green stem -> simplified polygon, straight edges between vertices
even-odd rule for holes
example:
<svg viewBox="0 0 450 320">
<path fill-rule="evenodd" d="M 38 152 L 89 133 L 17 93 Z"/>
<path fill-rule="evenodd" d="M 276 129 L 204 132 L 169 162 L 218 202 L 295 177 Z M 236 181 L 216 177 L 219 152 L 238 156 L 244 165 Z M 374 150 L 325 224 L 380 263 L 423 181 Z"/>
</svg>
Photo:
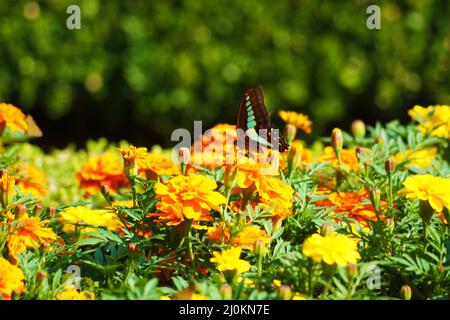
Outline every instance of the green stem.
<svg viewBox="0 0 450 320">
<path fill-rule="evenodd" d="M 187 221 L 187 243 L 189 254 L 190 259 L 194 270 L 194 273 L 197 274 L 197 270 L 194 253 L 193 254 L 192 241 L 192 221 L 191 219 Z"/>
<path fill-rule="evenodd" d="M 391 174 L 388 174 L 388 181 L 389 201 L 389 205 L 392 210 L 393 207 L 393 193 L 392 178 Z"/>
</svg>

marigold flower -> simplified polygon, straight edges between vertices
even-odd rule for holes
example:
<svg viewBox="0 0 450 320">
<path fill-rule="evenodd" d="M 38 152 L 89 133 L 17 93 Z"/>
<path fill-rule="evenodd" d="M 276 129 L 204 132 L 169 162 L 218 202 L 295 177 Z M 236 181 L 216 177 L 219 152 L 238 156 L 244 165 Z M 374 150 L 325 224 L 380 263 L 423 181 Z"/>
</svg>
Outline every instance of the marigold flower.
<svg viewBox="0 0 450 320">
<path fill-rule="evenodd" d="M 19 187 L 24 194 L 30 194 L 36 197 L 44 197 L 47 193 L 47 183 L 45 173 L 36 168 L 35 166 L 29 163 L 19 162 L 21 163 L 16 164 L 12 169 L 16 171 L 17 173 L 16 185 Z"/>
<path fill-rule="evenodd" d="M 15 106 L 11 104 L 4 103 L 0 103 L 0 116 L 6 123 L 8 128 L 12 131 L 27 131 L 28 126 L 25 120 L 25 115 L 20 109 Z"/>
<path fill-rule="evenodd" d="M 342 149 L 340 152 L 341 167 L 342 167 L 348 170 L 355 170 L 355 171 L 360 169 L 356 155 L 354 151 L 346 149 Z M 319 162 L 330 162 L 336 169 L 339 165 L 339 163 L 335 153 L 331 146 L 326 146 L 323 151 L 319 158 Z"/>
<path fill-rule="evenodd" d="M 95 232 L 96 230 L 88 226 L 103 227 L 107 227 L 107 229 L 111 231 L 116 231 L 121 229 L 122 224 L 115 213 L 113 211 L 102 209 L 90 209 L 86 207 L 82 206 L 77 206 L 73 207 L 68 207 L 59 213 L 58 222 L 63 224 L 62 232 L 70 233 L 75 232 L 76 227 L 75 224 L 84 224 L 88 227 L 83 227 L 82 232 Z"/>
<path fill-rule="evenodd" d="M 244 189 L 252 187 L 262 176 L 270 175 L 274 175 L 277 173 L 273 169 L 269 163 L 241 163 L 237 165 L 238 170 L 237 175 L 237 180 L 236 182 L 238 187 Z"/>
<path fill-rule="evenodd" d="M 398 152 L 394 157 L 397 164 L 404 161 L 408 161 L 408 165 L 421 168 L 426 168 L 432 165 L 432 161 L 436 158 L 437 150 L 436 146 L 431 148 L 424 149 L 412 151 L 410 150 L 406 150 L 404 155 L 402 152 Z"/>
<path fill-rule="evenodd" d="M 369 225 L 367 220 L 377 221 L 377 217 L 374 208 L 369 199 L 369 192 L 366 190 L 362 190 L 357 192 L 353 192 L 349 191 L 345 192 L 333 192 L 328 195 L 328 199 L 320 200 L 314 203 L 319 206 L 336 207 L 333 211 L 334 214 L 342 214 L 346 213 L 348 218 L 358 220 L 362 225 L 366 227 Z M 386 205 L 385 201 L 380 201 L 380 205 Z M 337 220 L 343 219 L 340 216 Z"/>
<path fill-rule="evenodd" d="M 236 247 L 241 247 L 252 250 L 254 245 L 257 240 L 262 240 L 266 244 L 270 243 L 271 238 L 269 234 L 268 234 L 258 226 L 250 226 L 252 225 L 244 227 L 232 240 L 232 245 Z"/>
<path fill-rule="evenodd" d="M 317 233 L 309 237 L 303 244 L 302 251 L 304 255 L 311 258 L 317 262 L 323 262 L 329 265 L 335 265 L 343 267 L 350 263 L 353 264 L 357 264 L 357 260 L 361 258 L 357 249 L 357 245 L 354 240 L 347 236 L 339 233 L 334 232 L 326 236 L 323 236 Z"/>
<path fill-rule="evenodd" d="M 256 181 L 255 185 L 258 192 L 258 198 L 260 207 L 264 209 L 270 208 L 269 212 L 272 214 L 274 220 L 281 220 L 285 219 L 288 215 L 292 214 L 292 208 L 294 200 L 293 195 L 294 191 L 290 185 L 286 184 L 278 178 L 274 177 L 267 176 L 263 176 L 258 180 Z"/>
<path fill-rule="evenodd" d="M 74 288 L 68 287 L 66 287 L 63 291 L 58 294 L 57 294 L 56 298 L 59 300 L 95 300 L 95 296 L 93 293 L 85 291 L 80 292 Z"/>
<path fill-rule="evenodd" d="M 432 208 L 438 212 L 442 212 L 443 207 L 450 208 L 450 179 L 433 176 L 429 174 L 423 175 L 408 176 L 403 183 L 405 188 L 399 191 L 399 194 L 405 195 L 407 199 L 416 199 L 428 201 Z"/>
<path fill-rule="evenodd" d="M 310 133 L 312 130 L 311 125 L 312 127 L 312 122 L 307 115 L 304 114 L 291 111 L 279 111 L 278 115 L 279 115 L 286 124 L 290 124 L 295 126 L 297 128 L 302 130 L 307 133 Z"/>
<path fill-rule="evenodd" d="M 145 153 L 137 159 L 138 173 L 145 175 L 150 178 L 155 179 L 159 176 L 163 175 L 170 176 L 176 176 L 181 174 L 181 170 L 175 163 L 161 155 L 149 153 Z"/>
<path fill-rule="evenodd" d="M 407 112 L 413 120 L 419 123 L 418 128 L 422 133 L 427 133 L 431 135 L 448 139 L 450 136 L 450 106 L 444 105 L 435 105 L 424 107 L 416 105 Z"/>
<path fill-rule="evenodd" d="M 212 221 L 210 214 L 211 210 L 220 210 L 220 205 L 226 203 L 226 198 L 218 192 L 214 191 L 217 187 L 216 182 L 208 177 L 200 175 L 194 175 L 190 176 L 178 176 L 164 182 L 157 182 L 154 188 L 156 196 L 160 200 L 157 204 L 157 209 L 161 212 L 148 215 L 158 217 L 157 221 L 161 222 L 165 222 L 169 225 L 177 225 L 188 219 L 194 220 L 193 227 L 199 227 L 197 222 L 206 221 Z"/>
<path fill-rule="evenodd" d="M 108 185 L 111 192 L 117 192 L 122 187 L 128 186 L 128 182 L 125 176 L 122 164 L 118 158 L 114 153 L 108 152 L 98 157 L 93 157 L 86 162 L 76 176 L 80 183 L 81 188 L 85 189 L 85 196 L 92 195 L 100 191 L 101 185 Z"/>
<path fill-rule="evenodd" d="M 25 286 L 23 282 L 26 278 L 20 268 L 8 262 L 7 260 L 0 256 L 0 296 L 5 300 L 11 300 L 12 293 L 15 292 L 21 293 L 25 290 Z"/>
<path fill-rule="evenodd" d="M 250 268 L 250 263 L 244 260 L 241 260 L 240 257 L 242 248 L 238 247 L 232 247 L 229 249 L 227 249 L 221 252 L 213 252 L 214 257 L 209 260 L 217 265 L 217 269 L 222 272 L 231 271 L 240 274 L 249 270 Z"/>
<path fill-rule="evenodd" d="M 125 173 L 129 176 L 133 176 L 137 175 L 137 160 L 144 158 L 144 157 L 147 153 L 147 148 L 143 147 L 137 148 L 134 146 L 129 146 L 131 147 L 119 148 L 115 149 L 120 152 L 123 158 L 124 163 Z"/>
<path fill-rule="evenodd" d="M 28 248 L 33 248 L 42 244 L 50 243 L 56 241 L 57 237 L 55 233 L 52 229 L 44 226 L 48 223 L 48 220 L 42 220 L 38 217 L 30 217 L 26 212 L 20 217 L 16 217 L 13 225 L 11 220 L 8 227 L 10 233 L 7 237 L 7 244 L 9 255 L 13 258 Z"/>
<path fill-rule="evenodd" d="M 230 237 L 230 233 L 227 227 L 225 227 L 223 222 L 220 222 L 211 227 L 208 227 L 207 232 L 207 239 L 210 240 L 214 241 L 217 243 L 221 243 L 222 239 L 222 235 L 223 237 L 224 243 L 229 243 Z"/>
</svg>

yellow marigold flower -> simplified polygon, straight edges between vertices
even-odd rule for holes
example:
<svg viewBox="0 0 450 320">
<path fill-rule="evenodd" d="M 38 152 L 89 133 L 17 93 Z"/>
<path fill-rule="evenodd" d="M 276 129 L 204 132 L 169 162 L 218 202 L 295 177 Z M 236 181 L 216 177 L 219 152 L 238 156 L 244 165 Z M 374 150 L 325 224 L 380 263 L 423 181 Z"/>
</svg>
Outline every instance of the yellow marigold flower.
<svg viewBox="0 0 450 320">
<path fill-rule="evenodd" d="M 437 153 L 437 147 L 425 149 L 415 151 L 407 150 L 405 154 L 401 152 L 397 153 L 394 157 L 396 163 L 400 163 L 407 160 L 409 165 L 416 167 L 425 168 L 431 166 L 432 162 L 436 157 Z"/>
<path fill-rule="evenodd" d="M 0 296 L 5 300 L 10 300 L 13 293 L 14 292 L 22 293 L 25 289 L 25 286 L 23 282 L 26 278 L 20 268 L 11 264 L 6 260 L 0 256 Z"/>
<path fill-rule="evenodd" d="M 122 224 L 117 217 L 115 213 L 109 210 L 101 209 L 90 209 L 86 207 L 82 206 L 78 206 L 74 207 L 70 207 L 66 208 L 59 214 L 58 221 L 59 223 L 63 224 L 63 232 L 70 233 L 74 232 L 76 227 L 74 224 L 85 224 L 89 226 L 102 227 L 107 227 L 108 230 L 113 231 L 119 230 L 122 226 Z M 85 227 L 81 232 L 93 232 L 96 230 L 93 228 Z"/>
<path fill-rule="evenodd" d="M 249 270 L 250 268 L 250 263 L 244 260 L 241 260 L 240 258 L 242 247 L 232 247 L 229 249 L 227 249 L 221 252 L 213 252 L 214 257 L 209 260 L 216 264 L 219 271 L 223 272 L 230 271 L 240 274 Z"/>
<path fill-rule="evenodd" d="M 304 114 L 291 111 L 279 111 L 279 115 L 286 124 L 290 124 L 295 126 L 297 128 L 302 130 L 307 133 L 310 133 L 312 130 L 311 125 L 312 127 L 312 122 L 307 115 Z"/>
<path fill-rule="evenodd" d="M 0 103 L 0 116 L 6 123 L 8 128 L 12 131 L 27 131 L 28 126 L 25 120 L 25 114 L 18 108 L 11 104 L 4 103 Z"/>
<path fill-rule="evenodd" d="M 206 296 L 201 294 L 196 293 L 192 293 L 190 299 L 188 300 L 209 300 L 209 297 Z"/>
<path fill-rule="evenodd" d="M 68 287 L 66 287 L 63 291 L 58 294 L 57 294 L 56 298 L 59 300 L 95 300 L 95 296 L 93 293 L 85 291 L 80 292 L 74 288 Z"/>
<path fill-rule="evenodd" d="M 354 150 L 342 149 L 340 152 L 341 166 L 348 170 L 360 170 L 357 157 Z M 333 166 L 337 168 L 339 166 L 339 162 L 333 149 L 331 146 L 326 146 L 323 151 L 319 158 L 319 162 L 330 162 Z"/>
<path fill-rule="evenodd" d="M 432 208 L 438 212 L 442 212 L 443 207 L 450 208 L 450 179 L 424 174 L 426 175 L 416 175 L 407 177 L 403 184 L 405 188 L 399 191 L 399 193 L 405 195 L 407 199 L 416 199 L 428 201 Z"/>
<path fill-rule="evenodd" d="M 178 176 L 164 182 L 160 182 L 156 183 L 155 188 L 156 197 L 161 200 L 157 203 L 157 208 L 161 213 L 152 214 L 149 216 L 156 216 L 160 222 L 165 222 L 169 225 L 177 225 L 186 220 L 190 219 L 194 220 L 194 226 L 198 227 L 198 222 L 203 221 L 212 221 L 210 214 L 211 210 L 220 210 L 220 205 L 226 203 L 226 198 L 218 192 L 214 191 L 217 187 L 216 182 L 208 177 L 200 175 L 194 175 L 190 176 Z"/>
<path fill-rule="evenodd" d="M 237 247 L 241 247 L 252 250 L 254 245 L 257 240 L 263 240 L 264 243 L 267 244 L 269 243 L 271 239 L 270 235 L 263 230 L 257 226 L 247 226 L 234 237 L 232 241 L 232 245 Z"/>
<path fill-rule="evenodd" d="M 259 204 L 262 209 L 271 208 L 269 211 L 273 216 L 273 220 L 282 220 L 292 213 L 292 208 L 294 200 L 293 195 L 294 191 L 290 185 L 286 184 L 278 178 L 274 177 L 267 176 L 263 176 L 258 179 L 255 184 L 258 194 Z"/>
<path fill-rule="evenodd" d="M 100 191 L 101 184 L 108 185 L 111 192 L 117 192 L 122 187 L 128 186 L 128 181 L 125 176 L 122 164 L 117 156 L 114 153 L 108 152 L 98 157 L 93 157 L 86 162 L 76 176 L 80 183 L 81 188 L 85 189 L 85 196 L 92 195 Z"/>
<path fill-rule="evenodd" d="M 272 284 L 273 286 L 278 288 L 279 287 L 282 285 L 281 281 L 277 279 L 274 279 L 272 282 Z"/>
<path fill-rule="evenodd" d="M 407 112 L 413 120 L 419 123 L 418 128 L 421 132 L 432 134 L 430 135 L 448 139 L 450 136 L 450 106 L 444 105 L 435 105 L 424 107 L 416 105 Z"/>
<path fill-rule="evenodd" d="M 38 169 L 33 165 L 29 163 L 21 162 L 17 164 L 12 168 L 17 172 L 17 177 L 16 184 L 21 190 L 24 194 L 30 194 L 36 197 L 44 197 L 47 193 L 47 183 L 46 178 L 44 173 Z"/>
<path fill-rule="evenodd" d="M 304 295 L 305 294 L 295 293 L 293 297 L 292 296 L 292 300 L 308 300 L 308 296 Z"/>
<path fill-rule="evenodd" d="M 357 260 L 361 258 L 357 249 L 357 245 L 354 240 L 347 236 L 336 232 L 333 232 L 326 236 L 323 236 L 317 233 L 309 237 L 303 244 L 302 251 L 304 255 L 311 258 L 317 262 L 324 262 L 329 265 L 335 265 L 342 267 L 350 263 L 353 264 L 357 264 Z"/>
</svg>

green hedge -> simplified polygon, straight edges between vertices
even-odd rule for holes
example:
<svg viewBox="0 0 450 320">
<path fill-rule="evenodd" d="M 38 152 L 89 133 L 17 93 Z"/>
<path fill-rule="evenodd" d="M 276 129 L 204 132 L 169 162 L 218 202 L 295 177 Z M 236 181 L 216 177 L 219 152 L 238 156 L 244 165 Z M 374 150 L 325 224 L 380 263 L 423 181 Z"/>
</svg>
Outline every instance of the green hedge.
<svg viewBox="0 0 450 320">
<path fill-rule="evenodd" d="M 193 120 L 202 119 L 206 125 L 233 120 L 244 87 L 257 83 L 264 86 L 268 106 L 273 110 L 285 108 L 308 113 L 314 119 L 316 133 L 323 133 L 334 123 L 347 124 L 355 117 L 388 119 L 402 115 L 414 104 L 450 104 L 448 69 L 450 65 L 449 4 L 445 1 L 416 0 L 412 1 L 290 1 L 256 0 L 235 1 L 185 0 L 145 1 L 49 0 L 36 3 L 25 1 L 0 1 L 0 100 L 13 102 L 29 112 L 46 110 L 48 116 L 55 120 L 74 113 L 87 116 L 104 112 L 104 121 L 99 126 L 118 127 L 125 121 L 148 126 L 165 137 L 176 127 L 192 127 Z M 78 4 L 82 12 L 82 29 L 70 31 L 66 27 L 66 7 L 71 4 Z M 382 30 L 367 30 L 366 25 L 366 7 L 371 4 L 381 5 Z"/>
</svg>

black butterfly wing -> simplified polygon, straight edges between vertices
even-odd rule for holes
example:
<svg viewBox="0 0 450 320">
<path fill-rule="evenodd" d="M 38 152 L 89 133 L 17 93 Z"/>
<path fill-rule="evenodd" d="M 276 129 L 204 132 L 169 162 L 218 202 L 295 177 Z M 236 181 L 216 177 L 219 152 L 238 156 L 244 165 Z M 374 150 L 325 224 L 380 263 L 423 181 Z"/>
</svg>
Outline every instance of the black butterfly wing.
<svg viewBox="0 0 450 320">
<path fill-rule="evenodd" d="M 271 141 L 272 127 L 270 117 L 264 102 L 262 87 L 258 85 L 247 89 L 242 97 L 238 112 L 237 122 L 238 136 L 238 140 L 242 145 L 242 141 L 245 141 L 245 148 L 248 149 L 249 143 L 249 139 L 245 132 L 249 129 L 254 129 L 259 134 L 261 129 L 267 130 L 267 137 L 263 137 L 264 140 Z M 279 150 L 282 152 L 289 148 L 283 137 L 279 136 Z M 266 145 L 264 146 L 270 149 L 271 147 Z"/>
</svg>

